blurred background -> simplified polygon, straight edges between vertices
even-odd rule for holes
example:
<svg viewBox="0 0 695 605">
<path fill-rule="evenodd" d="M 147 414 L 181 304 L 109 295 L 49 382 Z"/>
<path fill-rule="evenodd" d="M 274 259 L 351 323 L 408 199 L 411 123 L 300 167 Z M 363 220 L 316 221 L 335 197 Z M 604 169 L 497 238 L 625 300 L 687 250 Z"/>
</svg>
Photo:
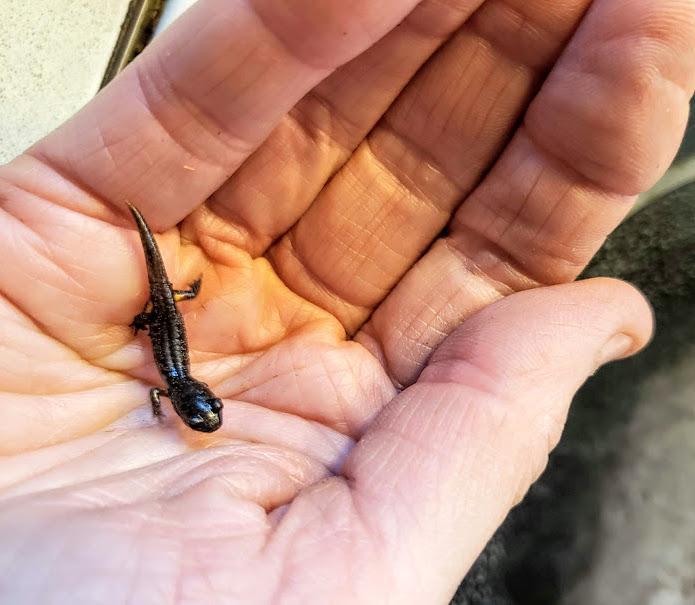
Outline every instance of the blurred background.
<svg viewBox="0 0 695 605">
<path fill-rule="evenodd" d="M 564 438 L 551 457 L 549 467 L 522 504 L 515 508 L 462 584 L 453 602 L 462 605 L 695 605 L 695 118 L 691 122 L 679 155 L 666 176 L 653 190 L 642 196 L 633 214 L 615 231 L 583 276 L 609 275 L 628 280 L 643 290 L 654 306 L 658 332 L 649 348 L 637 357 L 605 367 L 589 380 L 576 397 Z M 194 0 L 0 0 L 0 161 L 6 162 L 74 113 Z"/>
</svg>

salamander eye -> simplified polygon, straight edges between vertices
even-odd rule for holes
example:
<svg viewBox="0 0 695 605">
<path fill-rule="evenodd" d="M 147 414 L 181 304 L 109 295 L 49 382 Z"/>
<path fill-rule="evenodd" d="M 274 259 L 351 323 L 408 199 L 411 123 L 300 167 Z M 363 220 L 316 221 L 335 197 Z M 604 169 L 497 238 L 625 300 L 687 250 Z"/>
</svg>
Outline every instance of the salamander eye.
<svg viewBox="0 0 695 605">
<path fill-rule="evenodd" d="M 188 423 L 191 425 L 197 425 L 201 424 L 205 421 L 204 420 L 200 415 L 195 415 L 197 416 L 193 416 L 188 419 Z"/>
<path fill-rule="evenodd" d="M 215 412 L 219 412 L 222 408 L 223 407 L 221 401 L 218 399 L 214 399 L 209 402 L 211 409 Z"/>
</svg>

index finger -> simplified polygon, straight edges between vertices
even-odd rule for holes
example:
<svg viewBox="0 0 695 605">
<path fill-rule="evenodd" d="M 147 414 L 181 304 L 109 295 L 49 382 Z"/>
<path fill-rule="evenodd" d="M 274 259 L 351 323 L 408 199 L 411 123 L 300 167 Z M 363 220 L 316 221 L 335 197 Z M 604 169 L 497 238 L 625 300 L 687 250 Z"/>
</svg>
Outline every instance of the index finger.
<svg viewBox="0 0 695 605">
<path fill-rule="evenodd" d="M 156 219 L 152 226 L 158 230 L 177 223 L 224 182 L 283 116 L 308 91 L 334 69 L 363 51 L 397 24 L 417 4 L 417 0 L 386 0 L 377 4 L 364 0 L 349 3 L 333 0 L 319 3 L 303 0 L 287 5 L 269 0 L 200 0 L 159 38 L 140 57 L 70 121 L 44 139 L 12 164 L 8 176 L 19 181 L 43 163 L 62 178 L 72 181 L 93 196 L 118 205 L 128 200 Z M 72 207 L 80 211 L 80 201 L 71 200 Z"/>
</svg>

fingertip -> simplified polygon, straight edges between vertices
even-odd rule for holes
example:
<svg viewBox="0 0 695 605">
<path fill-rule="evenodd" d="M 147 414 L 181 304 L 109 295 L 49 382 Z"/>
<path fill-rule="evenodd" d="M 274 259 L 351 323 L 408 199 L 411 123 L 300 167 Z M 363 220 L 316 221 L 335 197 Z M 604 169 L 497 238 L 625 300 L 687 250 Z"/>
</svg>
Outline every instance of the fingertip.
<svg viewBox="0 0 695 605">
<path fill-rule="evenodd" d="M 467 383 L 474 379 L 476 388 L 501 395 L 533 387 L 536 380 L 533 376 L 544 376 L 555 369 L 557 379 L 566 374 L 577 377 L 589 375 L 602 363 L 631 356 L 642 350 L 649 343 L 653 331 L 654 315 L 649 301 L 633 284 L 613 278 L 598 277 L 560 285 L 533 289 L 511 295 L 487 307 L 467 320 L 440 345 L 421 374 L 420 381 Z M 577 383 L 572 379 L 568 384 L 574 389 Z"/>
<path fill-rule="evenodd" d="M 595 289 L 598 295 L 605 292 L 611 292 L 615 305 L 619 308 L 621 325 L 611 337 L 617 340 L 619 336 L 629 337 L 632 345 L 624 347 L 622 354 L 613 358 L 612 360 L 627 358 L 638 353 L 644 349 L 652 339 L 655 325 L 655 317 L 653 307 L 644 293 L 635 285 L 628 281 L 607 277 L 597 277 L 575 282 L 582 285 L 586 284 Z M 619 350 L 614 345 L 614 351 Z"/>
</svg>

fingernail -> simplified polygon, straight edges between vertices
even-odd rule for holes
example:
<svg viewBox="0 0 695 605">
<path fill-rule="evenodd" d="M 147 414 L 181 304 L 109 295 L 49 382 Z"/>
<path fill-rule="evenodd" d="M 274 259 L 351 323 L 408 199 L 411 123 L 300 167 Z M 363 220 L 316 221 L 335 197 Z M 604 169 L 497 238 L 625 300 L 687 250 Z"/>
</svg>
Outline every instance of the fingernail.
<svg viewBox="0 0 695 605">
<path fill-rule="evenodd" d="M 634 346 L 634 342 L 631 337 L 623 333 L 618 333 L 609 339 L 604 345 L 599 354 L 599 364 L 601 365 L 621 358 L 627 354 Z"/>
</svg>

